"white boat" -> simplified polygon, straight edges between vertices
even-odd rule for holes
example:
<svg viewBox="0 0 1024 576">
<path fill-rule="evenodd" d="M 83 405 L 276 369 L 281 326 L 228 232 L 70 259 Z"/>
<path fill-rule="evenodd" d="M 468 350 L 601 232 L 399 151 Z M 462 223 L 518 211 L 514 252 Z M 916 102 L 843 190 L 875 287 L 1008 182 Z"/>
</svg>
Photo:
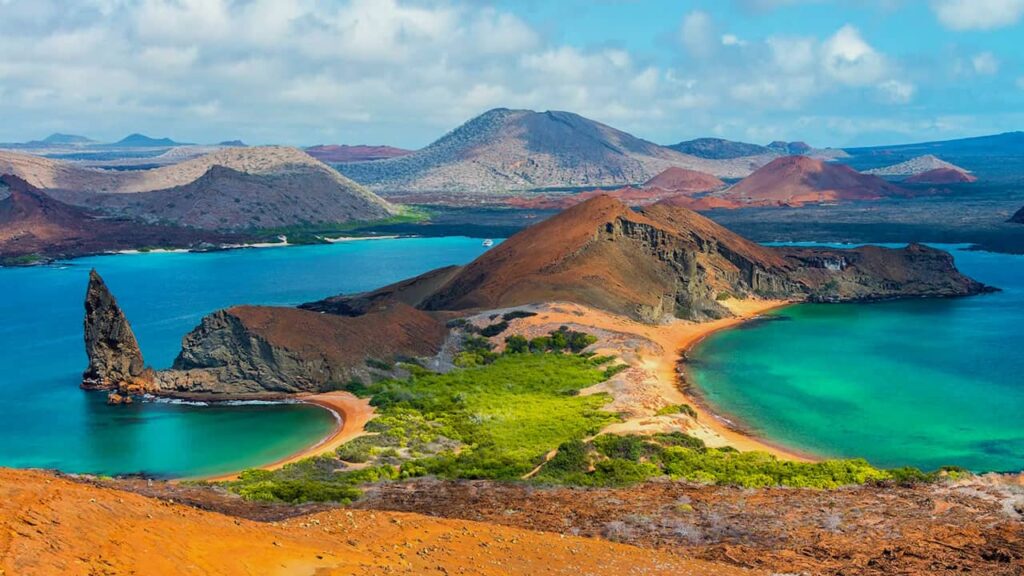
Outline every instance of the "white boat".
<svg viewBox="0 0 1024 576">
<path fill-rule="evenodd" d="M 486 239 L 482 242 L 482 246 L 486 247 L 490 247 L 493 246 L 494 242 L 492 239 Z"/>
</svg>

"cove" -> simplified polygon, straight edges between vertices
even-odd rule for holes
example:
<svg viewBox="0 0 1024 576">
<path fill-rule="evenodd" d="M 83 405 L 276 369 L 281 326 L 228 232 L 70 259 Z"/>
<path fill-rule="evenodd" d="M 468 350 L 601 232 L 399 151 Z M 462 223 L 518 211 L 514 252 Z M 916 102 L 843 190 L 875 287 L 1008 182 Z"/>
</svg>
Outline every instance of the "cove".
<svg viewBox="0 0 1024 576">
<path fill-rule="evenodd" d="M 366 240 L 324 245 L 198 253 L 152 253 L 88 257 L 48 266 L 0 269 L 0 395 L 0 466 L 51 468 L 67 472 L 109 474 L 139 473 L 161 477 L 213 475 L 276 461 L 319 441 L 335 427 L 334 417 L 322 408 L 301 404 L 195 406 L 151 401 L 130 406 L 106 406 L 104 393 L 86 393 L 77 388 L 86 362 L 83 346 L 83 303 L 89 269 L 98 269 L 132 323 L 147 363 L 156 368 L 169 367 L 180 348 L 181 339 L 206 313 L 238 303 L 292 305 L 336 294 L 368 290 L 445 265 L 466 263 L 486 251 L 478 239 L 447 237 Z"/>
<path fill-rule="evenodd" d="M 961 271 L 1003 292 L 959 299 L 898 301 L 864 304 L 802 304 L 773 311 L 763 319 L 712 335 L 689 353 L 688 378 L 715 412 L 733 420 L 753 434 L 808 453 L 831 457 L 863 457 L 875 465 L 889 467 L 909 465 L 931 470 L 946 465 L 961 466 L 978 472 L 1024 470 L 1024 302 L 1024 256 L 966 251 L 959 246 L 937 246 L 952 252 Z"/>
</svg>

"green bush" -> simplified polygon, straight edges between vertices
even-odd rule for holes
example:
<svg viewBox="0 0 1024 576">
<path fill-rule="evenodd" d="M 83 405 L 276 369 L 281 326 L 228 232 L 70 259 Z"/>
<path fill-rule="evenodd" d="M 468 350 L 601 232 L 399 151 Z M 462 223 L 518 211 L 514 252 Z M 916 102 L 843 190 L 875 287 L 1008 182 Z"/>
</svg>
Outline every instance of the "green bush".
<svg viewBox="0 0 1024 576">
<path fill-rule="evenodd" d="M 506 353 L 517 354 L 530 352 L 530 345 L 528 340 L 524 337 L 520 335 L 513 335 L 505 339 L 506 347 Z"/>
<path fill-rule="evenodd" d="M 680 404 L 678 405 L 672 405 L 661 408 L 656 413 L 657 416 L 675 414 L 684 414 L 694 419 L 697 419 L 697 413 L 693 408 L 693 407 L 687 404 Z"/>
<path fill-rule="evenodd" d="M 487 326 L 480 330 L 480 335 L 486 337 L 491 337 L 499 335 L 507 329 L 509 325 L 508 322 L 503 320 L 503 321 Z"/>
<path fill-rule="evenodd" d="M 510 321 L 516 319 L 530 317 L 537 315 L 533 312 L 522 310 L 516 310 L 505 313 L 501 318 L 505 321 Z"/>
</svg>

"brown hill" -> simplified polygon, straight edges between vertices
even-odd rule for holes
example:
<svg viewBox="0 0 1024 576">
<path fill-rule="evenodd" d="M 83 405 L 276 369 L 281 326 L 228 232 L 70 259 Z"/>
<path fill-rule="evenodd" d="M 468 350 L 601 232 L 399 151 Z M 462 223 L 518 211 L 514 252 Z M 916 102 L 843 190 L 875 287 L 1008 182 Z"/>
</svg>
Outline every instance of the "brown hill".
<svg viewBox="0 0 1024 576">
<path fill-rule="evenodd" d="M 341 222 L 387 218 L 396 212 L 395 207 L 316 159 L 295 148 L 265 146 L 245 148 L 226 148 L 175 164 L 154 169 L 116 172 L 82 168 L 69 163 L 16 153 L 0 152 L 0 168 L 20 176 L 38 188 L 46 189 L 51 196 L 66 203 L 100 209 L 112 214 L 153 222 L 166 222 L 206 229 L 235 229 L 277 227 L 309 222 Z"/>
<path fill-rule="evenodd" d="M 370 376 L 372 367 L 366 362 L 375 360 L 388 364 L 404 358 L 432 356 L 439 351 L 446 334 L 445 324 L 432 315 L 400 303 L 393 303 L 374 309 L 358 317 L 347 317 L 285 307 L 241 306 L 219 311 L 204 318 L 199 326 L 185 337 L 182 350 L 171 370 L 157 374 L 158 393 L 166 395 L 205 396 L 229 394 L 233 397 L 304 392 L 321 392 L 357 378 L 364 380 Z"/>
<path fill-rule="evenodd" d="M 849 200 L 873 200 L 887 197 L 908 195 L 907 191 L 876 176 L 859 173 L 845 165 L 829 163 L 803 156 L 787 156 L 772 161 L 724 192 L 721 197 L 751 205 L 800 205 L 805 203 L 830 202 Z"/>
<path fill-rule="evenodd" d="M 687 194 L 712 191 L 725 187 L 725 183 L 715 176 L 701 172 L 677 167 L 672 167 L 665 170 L 644 183 L 643 188 L 657 188 L 682 194 Z"/>
<path fill-rule="evenodd" d="M 652 322 L 673 316 L 700 320 L 729 314 L 717 301 L 718 294 L 752 294 L 785 299 L 865 299 L 914 294 L 948 295 L 967 294 L 982 290 L 983 286 L 957 273 L 947 253 L 922 247 L 894 250 L 866 248 L 856 250 L 772 249 L 751 242 L 688 209 L 659 203 L 635 212 L 609 197 L 597 197 L 517 234 L 468 264 L 422 305 L 435 310 L 488 309 L 565 299 Z"/>
<path fill-rule="evenodd" d="M 392 216 L 394 208 L 357 185 L 341 185 L 328 171 L 312 170 L 300 175 L 289 173 L 251 174 L 215 164 L 198 179 L 188 184 L 162 190 L 124 194 L 74 195 L 80 203 L 87 202 L 110 213 L 122 214 L 146 221 L 161 221 L 210 230 L 234 230 L 283 227 L 309 223 L 329 223 L 378 220 Z"/>
<path fill-rule="evenodd" d="M 50 473 L 0 469 L 0 574 L 12 576 L 84 576 L 144 574 L 148 576 L 176 576 L 187 574 L 218 576 L 282 575 L 359 576 L 374 574 L 474 574 L 484 576 L 548 574 L 554 576 L 606 573 L 660 576 L 700 574 L 710 576 L 758 576 L 765 573 L 708 561 L 685 559 L 669 551 L 653 550 L 596 539 L 455 519 L 438 519 L 410 513 L 336 509 L 305 514 L 279 522 L 263 522 L 230 516 L 180 504 L 177 496 L 170 499 L 151 498 L 110 487 L 110 483 L 77 482 Z"/>
<path fill-rule="evenodd" d="M 977 181 L 977 178 L 972 174 L 956 168 L 937 168 L 908 177 L 902 182 L 916 184 L 942 184 L 971 183 Z"/>
<path fill-rule="evenodd" d="M 0 257 L 7 259 L 33 254 L 45 257 L 71 257 L 108 251 L 143 247 L 187 248 L 245 241 L 245 237 L 206 232 L 162 225 L 149 225 L 123 219 L 106 217 L 91 211 L 55 200 L 17 176 L 5 175 L 0 178 L 0 187 L 7 188 L 8 196 L 0 201 Z"/>
<path fill-rule="evenodd" d="M 484 310 L 555 301 L 572 301 L 653 323 L 672 316 L 698 320 L 730 315 L 717 299 L 724 294 L 742 297 L 756 296 L 792 300 L 864 300 L 908 296 L 955 296 L 985 291 L 986 287 L 957 273 L 950 254 L 914 244 L 900 250 L 866 247 L 853 250 L 770 248 L 750 242 L 689 209 L 660 203 L 634 211 L 615 199 L 600 195 L 517 234 L 454 273 L 447 271 L 442 285 L 434 275 L 429 277 L 432 284 L 441 286 L 426 299 L 418 292 L 419 307 L 430 310 Z M 404 300 L 403 293 L 419 289 L 415 280 L 356 297 L 362 301 Z M 331 298 L 331 306 L 344 309 L 347 297 Z"/>
<path fill-rule="evenodd" d="M 323 162 L 331 162 L 336 163 L 370 161 L 399 157 L 413 153 L 409 150 L 388 146 L 346 145 L 318 145 L 304 149 L 307 154 Z"/>
<path fill-rule="evenodd" d="M 424 148 L 402 157 L 372 162 L 340 164 L 339 169 L 347 176 L 377 191 L 400 192 L 470 191 L 479 193 L 546 188 L 587 187 L 623 185 L 644 182 L 673 165 L 718 175 L 739 176 L 747 174 L 759 164 L 748 159 L 712 160 L 690 156 L 636 137 L 611 127 L 569 112 L 495 109 L 476 117 Z"/>
</svg>

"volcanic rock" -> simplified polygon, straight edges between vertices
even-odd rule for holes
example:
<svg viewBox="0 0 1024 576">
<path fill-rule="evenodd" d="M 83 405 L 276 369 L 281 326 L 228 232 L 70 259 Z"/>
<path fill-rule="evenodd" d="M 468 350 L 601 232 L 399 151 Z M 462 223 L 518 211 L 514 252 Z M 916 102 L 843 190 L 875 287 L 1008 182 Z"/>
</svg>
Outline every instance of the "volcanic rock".
<svg viewBox="0 0 1024 576">
<path fill-rule="evenodd" d="M 643 188 L 656 188 L 667 191 L 682 194 L 688 194 L 713 191 L 724 187 L 725 183 L 715 176 L 701 172 L 677 167 L 671 167 L 660 173 L 643 184 Z"/>
<path fill-rule="evenodd" d="M 723 193 L 721 197 L 750 205 L 800 205 L 805 203 L 830 202 L 849 200 L 874 200 L 888 197 L 909 195 L 908 191 L 879 177 L 859 173 L 845 165 L 825 162 L 803 156 L 787 156 L 772 161 Z"/>
<path fill-rule="evenodd" d="M 84 323 L 85 347 L 89 363 L 82 377 L 81 387 L 85 389 L 113 391 L 108 400 L 112 403 L 122 403 L 125 396 L 147 392 L 153 388 L 153 373 L 145 367 L 142 354 L 130 325 L 115 299 L 98 273 L 92 269 L 85 300 L 85 319 Z"/>
<path fill-rule="evenodd" d="M 908 177 L 902 182 L 916 184 L 944 184 L 971 183 L 978 180 L 975 176 L 967 172 L 957 168 L 937 168 Z"/>
<path fill-rule="evenodd" d="M 182 349 L 171 370 L 161 372 L 157 375 L 161 393 L 167 395 L 250 397 L 289 393 L 326 391 L 354 380 L 364 381 L 373 375 L 371 364 L 390 364 L 405 359 L 433 356 L 439 351 L 447 333 L 444 323 L 427 313 L 402 304 L 389 304 L 358 317 L 346 317 L 286 307 L 241 306 L 219 311 L 205 317 L 197 328 L 184 338 Z"/>
<path fill-rule="evenodd" d="M 348 177 L 378 192 L 398 192 L 469 191 L 478 193 L 547 188 L 617 186 L 644 182 L 669 167 L 676 166 L 724 176 L 741 176 L 750 173 L 752 162 L 739 160 L 712 160 L 686 155 L 570 112 L 493 109 L 467 122 L 428 146 L 405 156 L 379 161 L 338 164 L 339 170 Z"/>
</svg>

